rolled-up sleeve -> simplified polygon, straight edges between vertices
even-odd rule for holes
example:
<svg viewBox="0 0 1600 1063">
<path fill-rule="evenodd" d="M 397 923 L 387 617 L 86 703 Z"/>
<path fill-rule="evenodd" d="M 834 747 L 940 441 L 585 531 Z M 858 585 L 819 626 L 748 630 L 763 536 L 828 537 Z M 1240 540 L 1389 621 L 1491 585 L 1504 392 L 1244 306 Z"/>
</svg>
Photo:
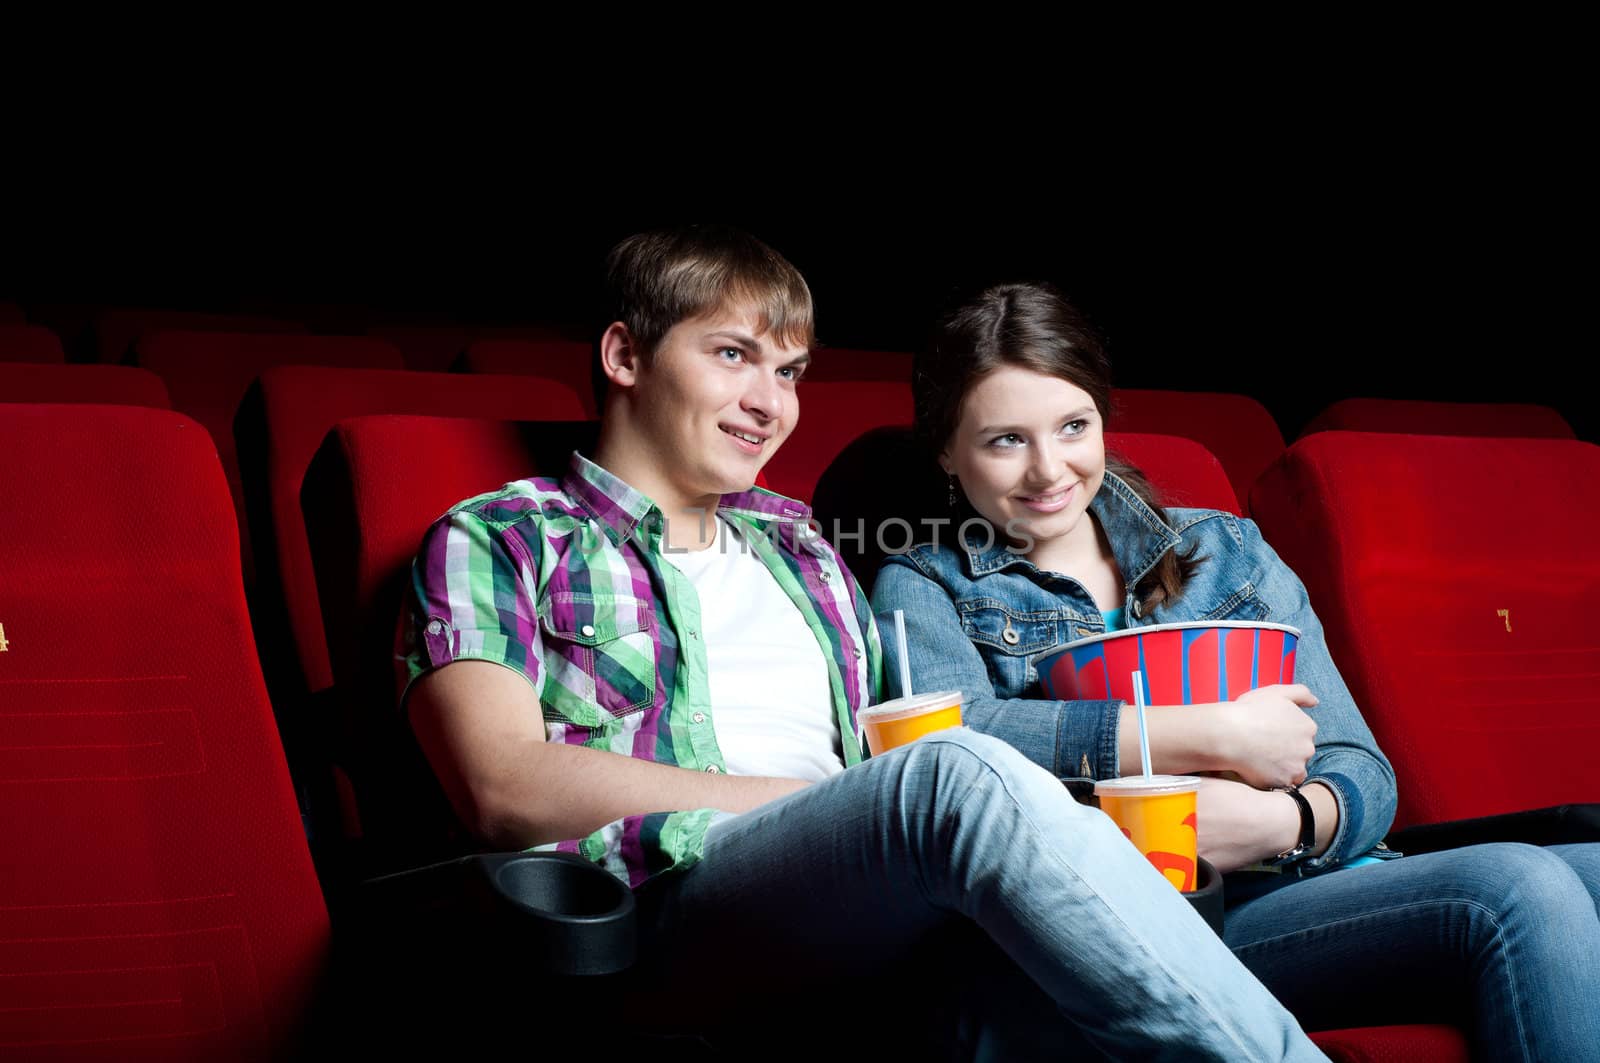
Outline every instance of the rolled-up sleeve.
<svg viewBox="0 0 1600 1063">
<path fill-rule="evenodd" d="M 542 678 L 537 605 L 532 595 L 537 585 L 536 571 L 516 541 L 471 511 L 458 510 L 437 520 L 427 531 L 413 565 L 406 603 L 401 617 L 397 658 L 402 703 L 410 684 L 424 674 L 458 660 L 471 659 L 500 664 L 522 675 L 539 694 Z"/>
<path fill-rule="evenodd" d="M 886 691 L 899 693 L 900 658 L 892 613 L 897 609 L 904 611 L 910 669 L 917 690 L 959 690 L 963 697 L 963 722 L 967 726 L 1007 742 L 1030 759 L 1063 779 L 1114 778 L 1119 775 L 1119 724 L 1122 701 L 1067 701 L 997 697 L 982 657 L 963 630 L 955 605 L 945 589 L 898 554 L 887 561 L 873 588 L 872 601 L 883 636 Z"/>
</svg>

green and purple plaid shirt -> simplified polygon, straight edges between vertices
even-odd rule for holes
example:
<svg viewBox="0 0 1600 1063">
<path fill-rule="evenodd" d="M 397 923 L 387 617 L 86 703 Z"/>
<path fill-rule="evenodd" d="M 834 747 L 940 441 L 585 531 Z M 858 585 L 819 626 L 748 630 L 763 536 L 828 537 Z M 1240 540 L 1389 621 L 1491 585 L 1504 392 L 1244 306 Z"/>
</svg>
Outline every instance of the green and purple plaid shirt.
<svg viewBox="0 0 1600 1063">
<path fill-rule="evenodd" d="M 702 605 L 691 582 L 662 557 L 662 515 L 650 499 L 576 453 L 566 477 L 525 479 L 460 504 L 430 527 L 416 559 L 402 640 L 404 683 L 455 660 L 485 660 L 508 666 L 528 678 L 542 705 L 547 739 L 710 773 L 727 770 L 715 736 L 700 618 Z M 811 532 L 809 507 L 759 488 L 722 497 L 718 512 L 741 527 L 743 536 L 805 618 L 824 652 L 847 766 L 861 761 L 855 713 L 878 699 L 882 657 L 869 603 L 825 539 Z M 663 871 L 687 868 L 699 859 L 711 808 L 634 815 L 553 847 L 585 856 L 634 886 Z"/>
</svg>

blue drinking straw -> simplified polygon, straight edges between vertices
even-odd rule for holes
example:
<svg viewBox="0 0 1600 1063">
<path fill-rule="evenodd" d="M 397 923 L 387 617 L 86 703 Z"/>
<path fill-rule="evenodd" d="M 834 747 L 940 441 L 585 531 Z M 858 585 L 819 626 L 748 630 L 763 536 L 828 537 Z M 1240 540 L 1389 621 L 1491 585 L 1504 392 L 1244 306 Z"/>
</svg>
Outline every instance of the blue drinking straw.
<svg viewBox="0 0 1600 1063">
<path fill-rule="evenodd" d="M 1144 777 L 1153 775 L 1146 721 L 1146 707 L 1143 686 L 1143 678 L 1141 670 L 1132 672 L 1138 720 L 1141 758 Z"/>
</svg>

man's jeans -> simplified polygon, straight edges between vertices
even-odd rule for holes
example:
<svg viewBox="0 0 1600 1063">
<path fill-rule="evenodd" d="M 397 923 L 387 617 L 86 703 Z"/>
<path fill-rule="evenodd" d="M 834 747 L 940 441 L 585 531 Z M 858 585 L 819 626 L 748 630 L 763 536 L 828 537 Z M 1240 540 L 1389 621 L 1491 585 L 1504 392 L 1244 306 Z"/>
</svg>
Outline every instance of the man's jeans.
<svg viewBox="0 0 1600 1063">
<path fill-rule="evenodd" d="M 1226 918 L 1226 940 L 1235 952 L 1310 1029 L 1423 1021 L 1431 1018 L 1457 1022 L 1472 1033 L 1478 1057 L 1497 1060 L 1600 1060 L 1600 915 L 1600 844 L 1537 847 L 1496 843 L 1410 857 L 1309 878 L 1231 909 Z"/>
<path fill-rule="evenodd" d="M 913 955 L 918 944 L 967 920 L 997 946 L 995 979 L 1041 1005 L 989 1020 L 1027 1024 L 1029 1030 L 982 1031 L 966 1038 L 971 1055 L 1021 1054 L 1020 1044 L 1093 1045 L 1114 1058 L 1229 1059 L 1323 1059 L 1290 1015 L 1227 949 L 1185 900 L 1127 841 L 1104 814 L 1074 802 L 1057 779 L 996 738 L 960 729 L 934 734 L 771 804 L 713 824 L 702 861 L 688 872 L 653 882 L 641 890 L 645 945 L 687 1007 L 772 977 L 814 979 L 817 987 Z M 842 1008 L 870 1006 L 869 1002 L 829 1000 L 825 989 L 794 1000 L 793 1022 L 830 1023 Z M 788 1035 L 774 1028 L 771 1044 L 781 1047 Z"/>
</svg>

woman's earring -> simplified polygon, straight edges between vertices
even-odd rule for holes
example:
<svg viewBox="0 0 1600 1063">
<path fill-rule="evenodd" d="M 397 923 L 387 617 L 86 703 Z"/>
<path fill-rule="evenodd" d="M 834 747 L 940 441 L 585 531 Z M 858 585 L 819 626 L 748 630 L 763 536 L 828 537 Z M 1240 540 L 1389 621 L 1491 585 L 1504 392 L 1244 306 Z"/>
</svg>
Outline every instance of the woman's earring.
<svg viewBox="0 0 1600 1063">
<path fill-rule="evenodd" d="M 956 479 L 954 474 L 949 474 L 948 483 L 948 506 L 953 509 L 956 505 L 958 497 L 956 483 Z"/>
</svg>

